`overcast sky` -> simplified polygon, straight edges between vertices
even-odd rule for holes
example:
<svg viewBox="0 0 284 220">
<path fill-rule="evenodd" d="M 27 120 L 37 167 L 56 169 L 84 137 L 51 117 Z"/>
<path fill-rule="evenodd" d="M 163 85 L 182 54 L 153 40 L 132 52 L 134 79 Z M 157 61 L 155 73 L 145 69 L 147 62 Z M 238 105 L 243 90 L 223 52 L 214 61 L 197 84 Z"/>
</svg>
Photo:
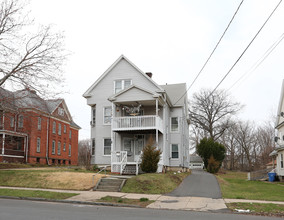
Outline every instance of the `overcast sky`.
<svg viewBox="0 0 284 220">
<path fill-rule="evenodd" d="M 30 0 L 31 17 L 41 24 L 54 24 L 54 28 L 65 32 L 66 42 L 66 48 L 71 54 L 65 66 L 65 76 L 67 80 L 67 85 L 66 89 L 69 93 L 63 95 L 75 122 L 81 126 L 80 139 L 90 138 L 90 129 L 91 111 L 82 95 L 109 66 L 122 54 L 128 58 L 143 71 L 153 73 L 153 80 L 160 84 L 185 82 L 190 85 L 213 49 L 233 15 L 241 0 L 132 0 L 59 0 Z M 220 85 L 221 89 L 228 90 L 235 99 L 246 106 L 238 116 L 245 120 L 253 120 L 258 123 L 268 120 L 271 114 L 276 114 L 279 100 L 282 81 L 284 77 L 284 39 L 274 50 L 256 69 L 252 67 L 279 38 L 284 32 L 284 3 L 282 3 L 262 31 L 224 82 Z M 245 0 L 224 38 L 199 78 L 188 92 L 189 97 L 202 88 L 215 88 L 237 59 L 260 28 L 280 0 Z M 243 79 L 233 87 L 234 83 L 245 73 L 247 73 Z"/>
</svg>

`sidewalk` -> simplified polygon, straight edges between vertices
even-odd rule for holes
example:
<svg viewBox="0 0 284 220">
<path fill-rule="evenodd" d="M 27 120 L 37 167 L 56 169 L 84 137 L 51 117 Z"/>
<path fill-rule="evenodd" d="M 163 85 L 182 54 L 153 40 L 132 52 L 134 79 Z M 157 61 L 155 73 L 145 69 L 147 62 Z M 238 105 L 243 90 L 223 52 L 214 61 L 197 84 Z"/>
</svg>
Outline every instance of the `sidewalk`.
<svg viewBox="0 0 284 220">
<path fill-rule="evenodd" d="M 153 194 L 136 194 L 132 193 L 112 192 L 86 191 L 65 190 L 47 189 L 34 188 L 12 187 L 4 187 L 0 186 L 0 189 L 15 189 L 32 190 L 36 190 L 56 192 L 62 192 L 75 193 L 80 194 L 69 198 L 65 201 L 92 202 L 96 203 L 100 198 L 107 196 L 112 196 L 124 198 L 133 199 L 147 198 L 150 200 L 154 200 L 155 202 L 146 207 L 148 208 L 161 209 L 184 210 L 203 211 L 220 212 L 224 212 L 228 211 L 225 203 L 239 202 L 258 203 L 265 203 L 284 204 L 284 202 L 263 201 L 257 200 L 228 199 L 216 199 L 201 197 L 176 197 L 163 195 Z"/>
</svg>

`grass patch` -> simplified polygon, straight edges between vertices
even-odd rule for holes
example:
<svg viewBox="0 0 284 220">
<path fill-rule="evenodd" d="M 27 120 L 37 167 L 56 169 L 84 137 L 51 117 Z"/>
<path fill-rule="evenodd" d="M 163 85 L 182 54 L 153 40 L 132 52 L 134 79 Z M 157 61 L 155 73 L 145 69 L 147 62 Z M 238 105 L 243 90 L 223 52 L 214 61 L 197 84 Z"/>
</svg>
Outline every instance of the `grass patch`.
<svg viewBox="0 0 284 220">
<path fill-rule="evenodd" d="M 83 171 L 64 168 L 57 169 L 53 168 L 42 168 L 44 169 L 32 170 L 0 170 L 0 185 L 3 186 L 24 187 L 37 188 L 63 189 L 80 190 L 86 190 L 90 189 L 93 185 L 92 180 L 93 173 Z M 101 175 L 96 175 L 95 182 L 99 179 Z"/>
<path fill-rule="evenodd" d="M 165 174 L 159 173 L 155 173 L 145 174 L 139 175 L 130 179 L 128 179 L 124 187 L 122 188 L 122 192 L 129 193 L 135 193 L 156 194 L 163 194 L 168 193 L 174 190 L 183 180 L 183 179 L 189 175 L 189 173 L 178 173 L 174 174 L 174 172 L 169 172 Z"/>
<path fill-rule="evenodd" d="M 146 198 L 134 199 L 120 198 L 122 197 L 105 196 L 107 197 L 103 197 L 99 200 L 97 201 L 102 202 L 114 203 L 121 204 L 138 205 L 138 206 L 145 207 L 154 202 Z"/>
<path fill-rule="evenodd" d="M 242 199 L 260 200 L 275 201 L 284 201 L 284 190 L 283 185 L 268 182 L 258 181 L 248 181 L 246 178 L 247 173 L 243 172 L 234 172 L 228 171 L 224 174 L 217 174 L 217 178 L 219 182 L 223 197 L 223 198 Z"/>
<path fill-rule="evenodd" d="M 8 189 L 0 189 L 0 195 L 3 196 L 23 197 L 41 198 L 50 199 L 54 199 L 61 200 L 69 198 L 79 194 L 73 193 L 66 193 L 52 192 L 46 191 L 30 190 L 26 190 Z"/>
<path fill-rule="evenodd" d="M 250 210 L 250 213 L 254 214 L 263 215 L 271 215 L 284 217 L 284 205 L 274 204 L 269 203 L 265 204 L 255 203 L 226 203 L 227 207 L 233 211 L 235 211 L 235 209 Z"/>
</svg>

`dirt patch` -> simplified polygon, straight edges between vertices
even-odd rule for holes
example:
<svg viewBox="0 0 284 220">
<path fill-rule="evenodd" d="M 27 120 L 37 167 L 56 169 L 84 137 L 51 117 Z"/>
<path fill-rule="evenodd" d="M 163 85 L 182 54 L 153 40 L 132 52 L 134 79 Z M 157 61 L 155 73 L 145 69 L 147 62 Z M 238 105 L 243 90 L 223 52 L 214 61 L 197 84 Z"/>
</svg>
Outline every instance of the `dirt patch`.
<svg viewBox="0 0 284 220">
<path fill-rule="evenodd" d="M 82 190 L 88 190 L 92 188 L 102 176 L 105 176 L 99 174 L 95 176 L 94 183 L 93 182 L 93 173 L 89 173 L 69 172 L 48 172 L 50 173 L 46 173 L 40 174 L 44 180 L 45 179 L 48 184 L 48 185 L 45 186 L 48 188 L 67 189 Z"/>
</svg>

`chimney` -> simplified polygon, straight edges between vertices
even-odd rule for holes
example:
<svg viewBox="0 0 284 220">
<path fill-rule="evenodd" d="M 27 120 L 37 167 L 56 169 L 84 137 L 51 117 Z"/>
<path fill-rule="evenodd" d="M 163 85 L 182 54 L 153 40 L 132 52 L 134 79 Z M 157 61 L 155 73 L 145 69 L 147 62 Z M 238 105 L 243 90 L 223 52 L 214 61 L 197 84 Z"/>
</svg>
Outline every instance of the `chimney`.
<svg viewBox="0 0 284 220">
<path fill-rule="evenodd" d="M 149 78 L 153 78 L 152 77 L 153 74 L 150 72 L 146 72 L 146 74 Z"/>
</svg>

